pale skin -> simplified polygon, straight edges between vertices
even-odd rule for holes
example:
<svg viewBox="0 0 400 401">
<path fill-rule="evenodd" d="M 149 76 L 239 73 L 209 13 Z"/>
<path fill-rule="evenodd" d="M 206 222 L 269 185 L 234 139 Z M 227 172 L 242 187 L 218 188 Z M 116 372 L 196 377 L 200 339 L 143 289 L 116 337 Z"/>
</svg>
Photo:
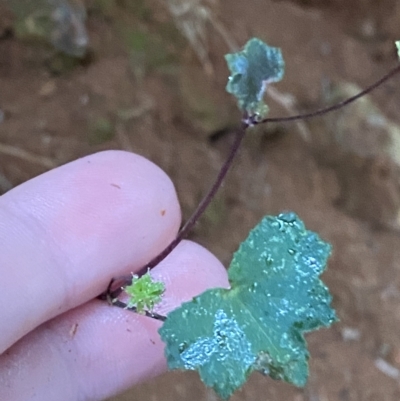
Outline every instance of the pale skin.
<svg viewBox="0 0 400 401">
<path fill-rule="evenodd" d="M 160 252 L 177 234 L 181 221 L 180 208 L 173 184 L 163 171 L 142 156 L 120 151 L 108 151 L 89 156 L 48 172 L 17 187 L 0 197 L 0 400 L 15 401 L 66 401 L 101 400 L 165 371 L 164 347 L 157 332 L 161 322 L 112 306 L 96 298 L 107 286 L 112 277 L 134 273 Z M 163 281 L 167 289 L 157 312 L 164 314 L 209 287 L 228 287 L 226 271 L 220 262 L 204 248 L 190 241 L 184 241 L 162 262 L 153 269 L 153 276 Z"/>
</svg>

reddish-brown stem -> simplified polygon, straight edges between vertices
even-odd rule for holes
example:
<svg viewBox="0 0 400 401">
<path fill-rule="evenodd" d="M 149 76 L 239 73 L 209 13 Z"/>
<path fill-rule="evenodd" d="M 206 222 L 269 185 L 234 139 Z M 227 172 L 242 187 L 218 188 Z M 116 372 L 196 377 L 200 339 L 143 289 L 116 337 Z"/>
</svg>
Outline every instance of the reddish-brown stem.
<svg viewBox="0 0 400 401">
<path fill-rule="evenodd" d="M 380 79 L 356 95 L 331 106 L 317 110 L 313 112 L 286 117 L 276 118 L 268 118 L 258 121 L 253 117 L 244 116 L 242 125 L 236 133 L 235 139 L 228 156 L 211 188 L 202 200 L 196 210 L 183 226 L 174 240 L 159 254 L 139 270 L 138 274 L 143 274 L 157 265 L 168 256 L 187 235 L 194 226 L 212 200 L 222 183 L 227 173 L 228 172 L 244 138 L 246 130 L 249 126 L 272 122 L 287 122 L 311 118 L 324 115 L 330 112 L 338 110 L 364 96 L 400 72 L 400 66 L 399 64 Z M 121 307 L 126 307 L 119 301 L 115 300 L 122 291 L 120 288 L 130 284 L 132 280 L 132 276 L 124 276 L 112 280 L 109 285 L 107 292 L 98 297 L 102 299 L 113 300 L 114 304 Z M 114 283 L 118 283 L 118 287 L 113 291 Z"/>
<path fill-rule="evenodd" d="M 226 175 L 230 168 L 243 140 L 247 128 L 247 124 L 243 123 L 236 133 L 236 136 L 226 160 L 222 166 L 215 180 L 208 193 L 204 197 L 194 212 L 189 218 L 180 230 L 175 239 L 160 253 L 137 272 L 140 275 L 145 274 L 148 270 L 153 268 L 168 256 L 188 234 L 195 225 L 214 197 L 221 185 Z M 132 276 L 124 276 L 115 280 L 119 286 L 113 292 L 112 288 L 114 282 L 110 283 L 107 299 L 115 299 L 121 292 L 121 287 L 131 284 Z"/>
<path fill-rule="evenodd" d="M 324 108 L 308 113 L 300 114 L 292 116 L 285 117 L 271 118 L 266 118 L 257 123 L 258 124 L 273 122 L 289 122 L 291 121 L 308 119 L 326 114 L 330 112 L 338 110 L 347 105 L 353 102 L 366 95 L 394 76 L 400 72 L 400 64 L 391 70 L 380 79 L 359 93 L 345 100 L 328 107 Z"/>
<path fill-rule="evenodd" d="M 147 265 L 143 267 L 143 271 L 138 273 L 144 273 L 149 269 L 151 269 L 157 265 L 176 248 L 176 247 L 187 235 L 195 225 L 210 203 L 218 190 L 231 166 L 234 159 L 239 149 L 245 134 L 247 126 L 244 123 L 241 128 L 236 132 L 236 136 L 227 158 L 225 162 L 222 166 L 215 180 L 208 193 L 203 198 L 196 209 L 180 230 L 177 236 L 160 254 L 150 261 Z"/>
</svg>

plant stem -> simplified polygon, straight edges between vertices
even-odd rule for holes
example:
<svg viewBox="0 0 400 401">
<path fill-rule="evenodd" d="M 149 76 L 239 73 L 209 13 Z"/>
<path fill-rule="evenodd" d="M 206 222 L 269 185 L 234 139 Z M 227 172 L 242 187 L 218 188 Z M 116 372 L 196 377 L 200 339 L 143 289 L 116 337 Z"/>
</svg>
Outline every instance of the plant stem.
<svg viewBox="0 0 400 401">
<path fill-rule="evenodd" d="M 225 162 L 222 166 L 212 186 L 207 194 L 203 198 L 196 209 L 180 230 L 176 238 L 157 256 L 153 259 L 144 267 L 144 271 L 139 273 L 144 273 L 149 269 L 151 269 L 157 265 L 176 248 L 176 247 L 187 235 L 195 225 L 210 203 L 216 194 L 230 168 L 243 140 L 247 128 L 244 124 L 236 133 L 236 136 L 227 158 Z"/>
<path fill-rule="evenodd" d="M 306 119 L 324 115 L 330 112 L 338 110 L 364 96 L 400 72 L 400 66 L 399 64 L 380 79 L 356 95 L 345 100 L 328 107 L 311 112 L 287 117 L 273 118 L 268 118 L 258 121 L 252 116 L 244 116 L 241 127 L 236 133 L 235 139 L 228 156 L 219 173 L 214 183 L 197 208 L 181 229 L 176 237 L 164 250 L 138 271 L 139 275 L 144 274 L 150 269 L 152 269 L 168 256 L 179 244 L 187 235 L 204 212 L 216 194 L 229 170 L 236 155 L 239 149 L 246 132 L 246 130 L 249 126 L 272 122 L 287 122 Z M 106 292 L 99 296 L 100 299 L 107 300 L 116 306 L 123 307 L 127 307 L 124 303 L 116 299 L 120 294 L 124 286 L 131 284 L 132 280 L 132 275 L 127 276 L 122 276 L 111 281 Z M 112 288 L 116 282 L 120 285 L 113 292 Z M 148 316 L 156 318 L 154 314 L 148 313 Z"/>
<path fill-rule="evenodd" d="M 127 304 L 123 302 L 118 300 L 119 299 L 114 299 L 112 303 L 112 305 L 117 307 L 131 311 L 137 313 L 137 311 L 136 307 L 127 307 Z M 158 314 L 159 313 L 153 313 L 148 311 L 144 311 L 143 314 L 148 317 L 164 322 L 167 318 L 166 316 Z"/>
<path fill-rule="evenodd" d="M 242 123 L 241 127 L 237 130 L 235 138 L 226 160 L 222 166 L 215 180 L 208 193 L 204 197 L 196 209 L 180 230 L 176 237 L 164 250 L 139 270 L 136 274 L 140 275 L 144 274 L 149 270 L 153 268 L 168 256 L 188 234 L 195 225 L 210 203 L 221 186 L 224 179 L 228 172 L 244 138 L 248 126 L 246 123 Z M 101 296 L 102 299 L 115 299 L 122 292 L 121 287 L 131 284 L 132 276 L 122 276 L 116 280 L 120 284 L 118 288 L 113 291 L 111 289 L 113 282 L 110 283 L 107 297 Z"/>
<path fill-rule="evenodd" d="M 400 63 L 377 81 L 360 92 L 356 95 L 342 101 L 331 106 L 314 111 L 309 113 L 294 115 L 295 116 L 272 118 L 266 118 L 256 123 L 257 124 L 272 122 L 288 122 L 298 120 L 302 120 L 320 116 L 339 109 L 353 102 L 366 95 L 397 74 L 400 73 Z"/>
</svg>

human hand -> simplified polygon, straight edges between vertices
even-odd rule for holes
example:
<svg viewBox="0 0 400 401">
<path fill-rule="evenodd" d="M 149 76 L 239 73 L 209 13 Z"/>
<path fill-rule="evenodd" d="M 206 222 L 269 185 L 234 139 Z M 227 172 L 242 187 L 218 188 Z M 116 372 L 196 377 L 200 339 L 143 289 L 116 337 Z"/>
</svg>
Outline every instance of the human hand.
<svg viewBox="0 0 400 401">
<path fill-rule="evenodd" d="M 165 248 L 177 234 L 181 217 L 178 201 L 171 181 L 158 167 L 140 156 L 120 151 L 107 151 L 83 158 L 30 180 L 0 197 L 0 401 L 54 401 L 101 400 L 141 381 L 160 374 L 166 367 L 163 355 L 163 345 L 157 332 L 161 322 L 125 310 L 109 306 L 106 302 L 95 299 L 107 286 L 112 277 L 134 273 Z M 153 270 L 153 277 L 166 283 L 166 291 L 157 312 L 164 314 L 208 288 L 229 286 L 224 267 L 208 251 L 189 241 L 184 241 L 161 263 Z"/>
</svg>

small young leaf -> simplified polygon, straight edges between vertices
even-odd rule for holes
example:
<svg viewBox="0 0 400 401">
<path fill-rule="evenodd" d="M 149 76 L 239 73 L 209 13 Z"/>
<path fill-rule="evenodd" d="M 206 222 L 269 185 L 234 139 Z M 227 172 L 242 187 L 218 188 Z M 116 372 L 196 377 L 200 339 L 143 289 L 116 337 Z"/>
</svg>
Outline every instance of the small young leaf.
<svg viewBox="0 0 400 401">
<path fill-rule="evenodd" d="M 396 41 L 395 44 L 396 45 L 399 59 L 400 59 L 400 41 Z"/>
<path fill-rule="evenodd" d="M 268 113 L 268 107 L 263 101 L 263 96 L 268 83 L 280 81 L 284 74 L 284 61 L 280 49 L 269 46 L 259 39 L 254 38 L 249 40 L 242 51 L 236 53 L 224 55 L 231 73 L 225 90 L 233 95 L 238 99 L 239 108 L 246 112 L 249 116 L 263 118 Z"/>
<path fill-rule="evenodd" d="M 140 277 L 133 275 L 132 281 L 131 285 L 125 287 L 124 290 L 129 296 L 129 300 L 127 304 L 127 308 L 137 307 L 136 308 L 137 313 L 142 313 L 145 311 L 152 311 L 155 305 L 160 302 L 165 289 L 164 284 L 153 280 L 149 273 L 147 273 Z"/>
<path fill-rule="evenodd" d="M 254 228 L 235 254 L 229 270 L 230 289 L 211 289 L 171 312 L 159 332 L 166 345 L 166 356 L 170 369 L 181 369 L 198 370 L 203 382 L 214 389 L 220 397 L 226 399 L 245 382 L 251 372 L 257 370 L 275 379 L 284 380 L 298 386 L 304 386 L 308 376 L 308 353 L 303 333 L 324 326 L 328 326 L 336 320 L 335 312 L 330 307 L 331 297 L 326 287 L 319 278 L 325 267 L 330 251 L 330 246 L 319 238 L 317 234 L 306 230 L 303 224 L 293 212 L 275 217 L 267 216 Z"/>
</svg>

